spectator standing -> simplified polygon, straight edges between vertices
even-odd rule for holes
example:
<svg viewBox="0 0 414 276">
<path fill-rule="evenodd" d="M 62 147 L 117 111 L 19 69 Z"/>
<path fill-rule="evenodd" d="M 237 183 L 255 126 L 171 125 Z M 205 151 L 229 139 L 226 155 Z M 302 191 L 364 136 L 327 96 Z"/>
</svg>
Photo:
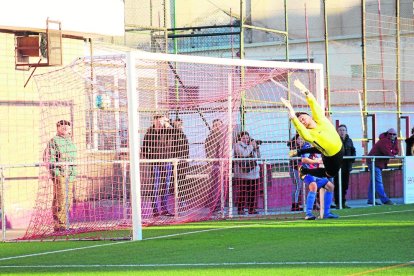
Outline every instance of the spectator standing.
<svg viewBox="0 0 414 276">
<path fill-rule="evenodd" d="M 188 167 L 188 163 L 187 159 L 189 158 L 189 143 L 188 139 L 183 130 L 183 122 L 179 117 L 173 122 L 173 126 L 172 133 L 173 131 L 172 140 L 172 144 L 171 157 L 179 159 L 177 171 L 178 171 L 178 180 L 184 180 L 187 172 Z"/>
<path fill-rule="evenodd" d="M 185 189 L 184 184 L 185 179 L 188 172 L 188 168 L 189 148 L 189 143 L 186 135 L 183 130 L 183 121 L 178 117 L 173 123 L 173 128 L 171 157 L 178 159 L 177 170 L 178 192 L 178 197 L 181 203 L 183 200 L 183 189 Z"/>
<path fill-rule="evenodd" d="M 235 185 L 238 189 L 236 200 L 236 204 L 239 215 L 245 215 L 244 208 L 247 207 L 249 214 L 257 214 L 256 208 L 257 204 L 257 194 L 260 178 L 260 167 L 256 161 L 252 160 L 240 160 L 235 162 L 234 171 L 234 175 Z M 260 158 L 260 150 L 255 140 L 250 139 L 250 134 L 246 131 L 241 131 L 238 135 L 236 144 L 234 146 L 234 158 Z"/>
<path fill-rule="evenodd" d="M 411 136 L 405 140 L 406 144 L 406 156 L 414 156 L 414 126 L 411 130 Z"/>
<path fill-rule="evenodd" d="M 303 209 L 300 205 L 300 197 L 302 189 L 302 180 L 300 179 L 298 170 L 299 160 L 297 159 L 290 159 L 289 162 L 289 172 L 292 182 L 293 186 L 292 193 L 292 202 L 291 211 L 303 211 Z M 291 150 L 297 150 L 301 148 L 304 142 L 302 138 L 300 137 L 298 133 L 296 133 L 295 136 L 290 139 L 287 143 L 288 148 Z"/>
<path fill-rule="evenodd" d="M 69 212 L 71 208 L 73 200 L 73 186 L 77 173 L 76 166 L 72 163 L 76 161 L 77 149 L 70 136 L 71 130 L 71 123 L 66 120 L 61 120 L 56 123 L 57 130 L 57 134 L 50 140 L 44 153 L 44 161 L 49 165 L 49 171 L 53 184 L 53 191 L 52 212 L 54 224 L 54 231 L 57 232 L 67 230 Z"/>
<path fill-rule="evenodd" d="M 167 203 L 169 187 L 171 181 L 172 169 L 172 162 L 163 162 L 162 159 L 171 159 L 172 140 L 173 132 L 172 127 L 169 123 L 169 117 L 162 115 L 155 115 L 153 118 L 153 124 L 147 131 L 143 139 L 142 154 L 142 159 L 156 159 L 161 161 L 149 163 L 150 169 L 150 181 L 152 186 L 149 190 L 149 195 L 152 201 L 153 217 L 159 217 L 158 202 L 158 197 L 161 197 L 161 215 L 170 216 L 174 216 L 167 210 Z"/>
<path fill-rule="evenodd" d="M 213 159 L 224 158 L 224 145 L 226 144 L 225 137 L 225 131 L 224 126 L 222 120 L 218 119 L 214 119 L 212 123 L 212 128 L 204 143 L 205 148 L 206 158 Z M 210 194 L 208 198 L 207 205 L 212 211 L 218 211 L 220 203 L 221 189 L 221 185 L 220 172 L 223 168 L 222 169 L 220 165 L 220 161 L 215 161 L 209 162 L 210 186 Z"/>
<path fill-rule="evenodd" d="M 374 145 L 370 152 L 369 152 L 368 156 L 388 156 L 393 157 L 399 154 L 399 150 L 396 131 L 394 128 L 390 128 L 387 132 L 381 134 L 378 141 Z M 387 168 L 389 162 L 389 158 L 376 158 L 375 161 L 374 167 L 372 167 L 372 163 L 369 159 L 368 167 L 370 171 L 374 170 L 375 174 L 375 188 L 376 192 L 379 196 L 382 203 L 388 205 L 396 205 L 388 197 L 385 192 L 382 177 L 382 170 Z M 372 174 L 371 175 L 371 179 L 369 184 L 368 195 L 368 199 L 367 204 L 372 205 L 375 201 L 375 196 L 372 191 L 372 187 L 373 183 Z"/>
<path fill-rule="evenodd" d="M 346 203 L 346 198 L 347 192 L 349 185 L 349 181 L 350 173 L 352 170 L 352 163 L 355 162 L 355 159 L 344 159 L 342 163 L 341 170 L 341 181 L 342 203 L 342 208 L 350 208 Z M 347 132 L 347 126 L 343 124 L 338 126 L 337 131 L 340 137 L 343 144 L 344 150 L 344 156 L 356 156 L 356 151 L 352 140 L 349 136 Z M 339 175 L 336 175 L 334 179 L 335 191 L 334 193 L 335 199 L 336 208 L 339 209 L 340 203 L 339 197 L 340 193 L 339 188 Z"/>
<path fill-rule="evenodd" d="M 205 141 L 205 147 L 206 157 L 209 158 L 218 158 L 222 157 L 223 153 L 224 132 L 222 120 L 218 119 L 214 119 L 212 123 L 212 127 L 211 131 L 207 137 Z"/>
</svg>

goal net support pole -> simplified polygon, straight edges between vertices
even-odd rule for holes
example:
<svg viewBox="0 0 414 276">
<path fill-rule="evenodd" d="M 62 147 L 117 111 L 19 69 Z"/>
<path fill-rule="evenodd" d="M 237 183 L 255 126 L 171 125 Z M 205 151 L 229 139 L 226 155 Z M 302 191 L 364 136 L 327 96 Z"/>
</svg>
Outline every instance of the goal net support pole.
<svg viewBox="0 0 414 276">
<path fill-rule="evenodd" d="M 233 90 L 232 81 L 232 76 L 230 73 L 228 76 L 228 116 L 229 120 L 228 129 L 228 133 L 232 133 L 233 129 L 233 127 L 231 123 L 232 121 L 232 108 L 233 110 L 232 99 Z M 233 145 L 232 141 L 233 139 L 231 135 L 228 136 L 229 150 L 229 168 L 228 175 L 229 183 L 232 183 L 232 178 L 233 176 L 232 171 L 233 171 L 231 159 L 232 159 Z M 229 184 L 229 217 L 232 218 L 233 216 L 233 185 Z"/>
<path fill-rule="evenodd" d="M 128 107 L 129 144 L 130 164 L 131 189 L 132 221 L 132 240 L 142 240 L 142 227 L 141 204 L 141 199 L 140 164 L 140 158 L 139 154 L 140 150 L 139 145 L 139 126 L 138 105 L 139 107 L 136 81 L 135 54 L 132 52 L 128 52 L 126 61 L 127 71 L 127 85 Z"/>
</svg>

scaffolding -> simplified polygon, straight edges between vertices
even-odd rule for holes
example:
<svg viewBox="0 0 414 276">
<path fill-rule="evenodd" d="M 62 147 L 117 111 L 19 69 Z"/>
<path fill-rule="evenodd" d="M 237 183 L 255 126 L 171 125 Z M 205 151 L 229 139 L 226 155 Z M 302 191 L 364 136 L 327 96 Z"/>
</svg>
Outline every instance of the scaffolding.
<svg viewBox="0 0 414 276">
<path fill-rule="evenodd" d="M 271 6 L 261 5 L 253 6 L 252 1 L 244 0 L 227 1 L 217 4 L 207 0 L 211 9 L 183 25 L 181 18 L 185 15 L 183 11 L 188 8 L 181 0 L 151 0 L 146 6 L 139 10 L 142 21 L 140 25 L 126 24 L 126 44 L 133 43 L 134 47 L 154 52 L 163 52 L 168 53 L 241 59 L 245 58 L 254 59 L 255 47 L 267 47 L 268 59 L 275 60 L 314 62 L 312 47 L 321 42 L 325 66 L 325 88 L 326 112 L 338 121 L 353 121 L 352 117 L 360 117 L 361 137 L 356 139 L 361 140 L 364 154 L 368 154 L 368 143 L 374 141 L 377 134 L 375 128 L 372 132 L 374 114 L 395 114 L 395 124 L 401 139 L 409 136 L 409 122 L 414 113 L 409 110 L 413 102 L 408 95 L 412 85 L 410 78 L 411 74 L 401 55 L 401 40 L 410 47 L 413 26 L 412 22 L 401 17 L 400 12 L 400 1 L 382 6 L 380 0 L 361 0 L 359 4 L 349 4 L 360 17 L 360 36 L 350 39 L 338 38 L 335 22 L 337 14 L 332 12 L 340 4 L 324 0 L 320 0 L 320 13 L 324 16 L 316 18 L 309 17 L 307 3 L 315 13 L 315 2 L 304 0 L 303 11 L 305 20 L 303 28 L 307 34 L 294 34 L 296 30 L 289 30 L 289 12 L 292 8 L 296 13 L 300 12 L 299 4 L 282 0 L 278 2 L 279 8 L 283 5 L 283 9 L 274 20 L 279 22 L 279 29 L 270 27 L 257 20 L 257 14 Z M 352 66 L 349 75 L 341 75 L 332 71 L 339 61 L 333 50 L 337 45 L 348 47 L 361 59 Z M 299 39 L 306 47 L 306 58 L 298 58 L 291 55 L 290 48 L 296 48 Z M 310 35 L 318 24 L 323 24 L 321 32 L 315 36 Z M 298 28 L 298 22 L 293 22 L 294 28 Z M 232 8 L 226 7 L 229 2 L 233 4 Z M 245 121 L 242 114 L 241 125 Z M 388 9 L 387 15 L 383 9 Z M 382 124 L 376 124 L 379 129 Z M 376 118 L 381 120 L 381 115 Z M 244 101 L 241 108 L 245 106 Z"/>
</svg>

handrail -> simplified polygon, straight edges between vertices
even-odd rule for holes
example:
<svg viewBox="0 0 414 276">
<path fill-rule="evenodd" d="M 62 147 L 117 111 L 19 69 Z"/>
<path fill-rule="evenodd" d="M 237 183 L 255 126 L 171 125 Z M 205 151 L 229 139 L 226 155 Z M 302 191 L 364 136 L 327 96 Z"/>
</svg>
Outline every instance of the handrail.
<svg viewBox="0 0 414 276">
<path fill-rule="evenodd" d="M 294 157 L 293 158 L 285 157 L 280 158 L 204 158 L 174 159 L 141 159 L 139 163 L 148 164 L 160 162 L 172 162 L 176 168 L 180 160 L 199 162 L 215 162 L 219 161 L 221 163 L 220 167 L 224 167 L 224 162 L 227 162 L 243 160 L 255 160 L 263 163 L 264 180 L 266 180 L 268 170 L 267 165 L 272 165 L 272 161 L 280 161 L 299 160 L 301 157 Z M 51 163 L 46 163 L 41 163 L 12 164 L 4 165 L 0 164 L 0 197 L 1 207 L 0 205 L 1 213 L 0 217 L 2 224 L 2 239 L 4 242 L 6 235 L 6 218 L 7 206 L 4 205 L 4 199 L 6 188 L 6 183 L 5 170 L 9 169 L 18 168 L 39 167 L 43 166 L 48 167 Z M 55 165 L 66 166 L 88 164 L 106 164 L 110 163 L 115 164 L 121 164 L 124 177 L 124 181 L 126 179 L 128 160 L 115 160 L 111 161 L 107 160 L 94 160 L 96 161 L 80 162 L 68 162 L 52 163 Z M 374 165 L 376 159 L 394 159 L 403 160 L 402 165 L 402 170 L 406 172 L 406 156 L 367 156 L 363 155 L 361 156 L 345 156 L 344 159 L 365 159 L 365 168 L 368 164 Z M 126 197 L 127 190 L 126 187 L 126 182 L 123 182 L 123 188 L 124 200 Z M 370 171 L 371 177 L 373 183 L 375 183 L 375 175 L 374 171 Z M 339 178 L 339 183 L 335 183 L 341 192 L 341 178 Z M 372 185 L 373 194 L 375 195 L 375 185 Z M 267 188 L 265 190 L 264 198 L 267 198 Z M 265 204 L 265 213 L 267 213 L 267 204 Z M 266 188 L 267 181 L 265 181 L 264 186 Z M 126 206 L 127 202 L 126 201 L 122 203 Z M 175 169 L 175 175 L 178 173 Z M 340 208 L 342 208 L 340 199 Z M 177 185 L 176 181 L 173 185 Z M 123 216 L 126 217 L 126 212 Z M 224 173 L 223 175 L 220 177 L 224 177 Z M 179 189 L 175 189 L 176 192 Z M 176 176 L 174 182 L 177 178 Z"/>
<path fill-rule="evenodd" d="M 39 167 L 47 167 L 51 164 L 58 166 L 66 166 L 64 165 L 72 166 L 96 164 L 128 164 L 130 160 L 94 160 L 96 161 L 62 162 L 51 163 L 49 162 L 29 163 L 11 164 L 0 164 L 0 168 L 1 167 L 5 169 L 10 168 L 16 168 Z M 185 159 L 175 158 L 170 159 L 140 159 L 140 163 L 148 163 L 169 162 L 173 163 L 177 161 L 197 162 L 198 161 L 210 162 L 221 161 L 229 161 L 229 158 L 189 158 Z M 300 160 L 300 157 L 279 157 L 277 158 L 231 158 L 231 161 L 253 160 L 266 162 L 273 161 L 279 161 Z M 406 156 L 369 156 L 364 155 L 360 156 L 344 156 L 343 159 L 404 159 Z"/>
</svg>

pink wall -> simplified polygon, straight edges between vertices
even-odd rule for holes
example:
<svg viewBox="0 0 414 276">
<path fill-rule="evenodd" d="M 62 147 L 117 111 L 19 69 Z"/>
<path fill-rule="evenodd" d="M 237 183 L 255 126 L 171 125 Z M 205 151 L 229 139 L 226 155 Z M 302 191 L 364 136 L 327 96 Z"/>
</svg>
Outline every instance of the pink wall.
<svg viewBox="0 0 414 276">
<path fill-rule="evenodd" d="M 276 207 L 289 206 L 291 203 L 291 195 L 293 186 L 290 177 L 285 177 L 283 178 L 272 178 L 268 185 L 268 193 L 269 203 L 268 201 L 269 208 Z M 370 172 L 360 172 L 356 173 L 351 173 L 349 187 L 347 197 L 348 200 L 357 199 L 367 199 L 368 188 L 370 179 Z M 383 171 L 383 182 L 385 191 L 389 197 L 403 197 L 403 191 L 402 170 L 393 170 L 391 171 Z"/>
</svg>

